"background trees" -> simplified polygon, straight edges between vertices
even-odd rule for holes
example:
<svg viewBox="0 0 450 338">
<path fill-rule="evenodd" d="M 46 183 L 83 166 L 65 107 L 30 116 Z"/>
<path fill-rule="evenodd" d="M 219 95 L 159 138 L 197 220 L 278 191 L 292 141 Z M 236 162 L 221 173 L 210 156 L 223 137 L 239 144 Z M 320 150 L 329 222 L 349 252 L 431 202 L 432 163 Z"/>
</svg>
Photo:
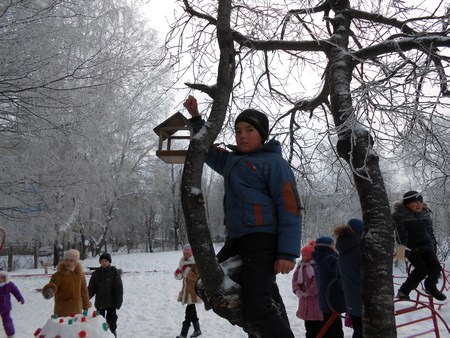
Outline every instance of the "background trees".
<svg viewBox="0 0 450 338">
<path fill-rule="evenodd" d="M 448 110 L 448 10 L 441 4 L 410 5 L 397 1 L 291 1 L 198 1 L 194 3 L 178 1 L 185 10 L 168 37 L 167 51 L 180 61 L 178 76 L 189 77 L 190 87 L 212 98 L 200 102 L 211 124 L 205 139 L 193 145 L 198 152 L 186 165 L 185 187 L 201 188 L 202 196 L 190 196 L 186 208 L 198 210 L 196 222 L 188 217 L 190 228 L 200 241 L 222 236 L 221 181 L 207 171 L 202 181 L 204 146 L 214 141 L 229 142 L 235 114 L 243 108 L 254 106 L 270 114 L 273 135 L 283 143 L 285 152 L 296 172 L 306 211 L 303 234 L 303 242 L 330 231 L 333 224 L 363 215 L 366 226 L 365 282 L 369 287 L 371 276 L 382 271 L 385 278 L 365 296 L 370 323 L 367 336 L 376 328 L 377 334 L 392 335 L 392 319 L 384 317 L 392 311 L 391 257 L 392 241 L 388 204 L 406 189 L 422 190 L 433 212 L 440 244 L 448 242 L 449 207 L 448 176 L 449 123 Z M 8 0 L 0 3 L 0 172 L 0 216 L 10 238 L 43 242 L 90 242 L 94 252 L 106 241 L 113 241 L 116 248 L 127 242 L 145 241 L 150 252 L 155 239 L 169 239 L 174 243 L 186 241 L 179 201 L 180 166 L 168 167 L 152 156 L 155 145 L 152 128 L 164 119 L 171 101 L 165 97 L 165 90 L 180 78 L 170 78 L 156 35 L 137 14 L 138 1 L 28 1 Z M 200 233 L 193 231 L 192 223 L 202 226 Z M 448 253 L 441 244 L 440 253 L 444 259 Z M 221 272 L 215 267 L 209 268 L 209 275 Z"/>
<path fill-rule="evenodd" d="M 145 184 L 159 174 L 158 167 L 152 168 L 155 139 L 152 129 L 157 120 L 167 114 L 169 101 L 162 90 L 169 78 L 165 64 L 161 61 L 164 55 L 156 34 L 139 15 L 136 4 L 126 1 L 37 1 L 27 2 L 11 0 L 0 4 L 0 32 L 2 65 L 0 72 L 0 125 L 1 173 L 0 192 L 2 225 L 7 227 L 11 238 L 34 239 L 43 243 L 56 239 L 60 241 L 79 241 L 81 233 L 99 249 L 107 235 L 123 242 L 128 236 L 127 227 L 133 225 L 141 237 L 148 230 L 149 222 L 156 222 L 150 211 L 158 209 L 160 204 L 151 188 L 145 189 Z M 133 199 L 141 201 L 129 208 Z"/>
<path fill-rule="evenodd" d="M 333 186 L 321 185 L 331 193 L 339 192 L 349 195 L 356 189 L 365 225 L 362 266 L 365 336 L 394 336 L 392 268 L 393 237 L 389 202 L 380 164 L 381 158 L 389 169 L 395 167 L 398 173 L 406 172 L 410 176 L 395 175 L 398 191 L 413 189 L 430 192 L 429 197 L 439 190 L 443 195 L 443 210 L 448 210 L 448 154 L 449 134 L 445 127 L 448 123 L 447 50 L 449 46 L 447 10 L 439 3 L 434 7 L 409 6 L 401 2 L 382 1 L 374 2 L 325 1 L 267 2 L 244 1 L 232 2 L 228 0 L 191 2 L 183 0 L 185 14 L 174 23 L 173 32 L 182 36 L 176 50 L 179 55 L 185 54 L 194 75 L 188 86 L 211 96 L 213 103 L 204 139 L 191 143 L 192 158 L 185 164 L 185 190 L 200 186 L 197 180 L 202 171 L 196 162 L 204 160 L 204 154 L 193 154 L 206 148 L 219 133 L 215 124 L 225 125 L 221 136 L 226 139 L 229 134 L 226 128 L 232 121 L 235 113 L 248 106 L 256 107 L 270 113 L 273 125 L 272 133 L 286 145 L 286 153 L 296 169 L 304 192 L 316 189 L 310 182 L 323 182 L 320 177 L 338 177 Z M 188 227 L 196 234 L 204 220 L 199 209 L 195 217 L 186 212 Z M 202 197 L 186 192 L 185 211 L 201 207 Z M 227 108 L 222 102 L 232 97 Z M 375 275 L 383 277 L 374 285 Z M 231 76 L 234 87 L 228 88 Z M 216 67 L 205 67 L 214 62 Z M 229 43 L 230 33 L 234 43 Z"/>
</svg>

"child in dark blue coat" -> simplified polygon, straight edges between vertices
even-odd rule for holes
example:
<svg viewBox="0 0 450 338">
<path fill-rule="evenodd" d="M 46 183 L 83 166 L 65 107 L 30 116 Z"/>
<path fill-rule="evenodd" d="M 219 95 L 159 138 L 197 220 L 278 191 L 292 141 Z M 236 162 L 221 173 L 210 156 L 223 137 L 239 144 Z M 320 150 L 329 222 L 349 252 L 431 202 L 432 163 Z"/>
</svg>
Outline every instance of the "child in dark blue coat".
<svg viewBox="0 0 450 338">
<path fill-rule="evenodd" d="M 408 251 L 407 258 L 412 265 L 413 269 L 406 280 L 398 290 L 397 297 L 404 300 L 410 300 L 409 293 L 416 288 L 423 280 L 426 293 L 441 301 L 447 299 L 446 295 L 439 290 L 436 285 L 441 272 L 441 265 L 436 255 L 436 250 L 437 242 L 434 233 L 430 210 L 424 206 L 422 195 L 416 191 L 408 191 L 403 196 L 402 203 L 397 203 L 394 207 L 395 210 L 392 216 L 397 232 L 397 239 L 398 243 L 407 247 Z"/>
<path fill-rule="evenodd" d="M 240 256 L 242 261 L 241 278 L 243 316 L 259 326 L 252 331 L 260 332 L 262 338 L 294 338 L 276 283 L 276 274 L 281 273 L 286 274 L 295 268 L 295 261 L 300 252 L 301 232 L 302 221 L 299 195 L 296 186 L 296 180 L 289 164 L 282 156 L 280 143 L 273 139 L 267 142 L 269 134 L 269 122 L 266 114 L 254 109 L 246 109 L 239 114 L 235 121 L 235 135 L 236 145 L 227 146 L 230 151 L 213 146 L 209 151 L 206 163 L 215 171 L 224 177 L 227 238 L 226 250 Z M 191 121 L 195 126 L 197 131 L 203 126 L 204 122 L 199 113 L 196 99 L 190 95 L 183 105 L 191 115 Z M 218 253 L 219 261 L 231 256 Z M 274 305 L 275 299 L 280 307 Z"/>
<path fill-rule="evenodd" d="M 88 285 L 89 297 L 91 298 L 95 296 L 95 306 L 97 310 L 106 320 L 112 333 L 116 336 L 117 322 L 117 310 L 121 307 L 123 300 L 123 286 L 121 276 L 121 270 L 111 265 L 112 259 L 110 254 L 106 252 L 100 255 L 99 260 L 101 266 L 93 272 Z"/>
<path fill-rule="evenodd" d="M 0 313 L 2 318 L 4 329 L 6 333 L 7 337 L 14 337 L 15 331 L 14 324 L 10 314 L 12 308 L 11 301 L 11 294 L 22 304 L 24 304 L 24 299 L 16 285 L 11 281 L 8 272 L 4 271 L 0 271 Z"/>
<path fill-rule="evenodd" d="M 319 307 L 323 314 L 324 326 L 334 313 L 338 314 L 323 336 L 325 338 L 343 338 L 343 329 L 340 314 L 346 312 L 345 302 L 342 290 L 337 279 L 337 253 L 334 246 L 334 242 L 333 238 L 326 236 L 320 236 L 316 241 L 312 255 L 313 260 L 315 261 L 314 268 L 318 289 Z"/>
<path fill-rule="evenodd" d="M 347 312 L 351 319 L 353 330 L 352 338 L 362 338 L 362 303 L 360 279 L 361 257 L 360 246 L 361 236 L 363 232 L 363 223 L 361 219 L 352 218 L 345 224 L 339 225 L 334 228 L 333 233 L 336 238 L 336 248 L 338 252 L 338 279 L 343 289 Z"/>
</svg>

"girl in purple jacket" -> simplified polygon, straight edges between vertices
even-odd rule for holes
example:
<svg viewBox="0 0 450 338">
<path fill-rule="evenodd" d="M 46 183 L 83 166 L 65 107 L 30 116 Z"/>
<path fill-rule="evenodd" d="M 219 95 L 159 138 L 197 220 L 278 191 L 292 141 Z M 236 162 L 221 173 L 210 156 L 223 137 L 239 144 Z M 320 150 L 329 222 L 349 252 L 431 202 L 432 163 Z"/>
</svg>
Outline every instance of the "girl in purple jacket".
<svg viewBox="0 0 450 338">
<path fill-rule="evenodd" d="M 11 307 L 11 294 L 23 305 L 25 301 L 20 292 L 15 284 L 9 280 L 10 278 L 8 272 L 4 271 L 0 271 L 0 313 L 2 318 L 3 324 L 7 337 L 14 337 L 15 331 L 13 321 L 10 315 Z"/>
</svg>

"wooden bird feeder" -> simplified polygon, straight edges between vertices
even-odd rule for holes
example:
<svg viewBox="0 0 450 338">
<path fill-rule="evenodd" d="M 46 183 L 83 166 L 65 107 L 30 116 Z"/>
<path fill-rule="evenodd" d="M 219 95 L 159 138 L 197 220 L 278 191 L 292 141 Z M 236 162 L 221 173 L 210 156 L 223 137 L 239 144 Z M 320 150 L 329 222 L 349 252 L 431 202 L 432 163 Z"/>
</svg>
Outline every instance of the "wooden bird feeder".
<svg viewBox="0 0 450 338">
<path fill-rule="evenodd" d="M 177 140 L 190 140 L 194 134 L 194 128 L 191 122 L 179 112 L 177 112 L 159 125 L 154 128 L 154 132 L 159 136 L 159 141 L 158 150 L 156 151 L 156 155 L 165 162 L 171 164 L 184 164 L 187 153 L 187 150 L 178 150 L 170 148 L 173 146 L 179 146 L 183 144 L 183 142 L 176 142 L 176 144 L 172 144 L 172 141 Z"/>
</svg>

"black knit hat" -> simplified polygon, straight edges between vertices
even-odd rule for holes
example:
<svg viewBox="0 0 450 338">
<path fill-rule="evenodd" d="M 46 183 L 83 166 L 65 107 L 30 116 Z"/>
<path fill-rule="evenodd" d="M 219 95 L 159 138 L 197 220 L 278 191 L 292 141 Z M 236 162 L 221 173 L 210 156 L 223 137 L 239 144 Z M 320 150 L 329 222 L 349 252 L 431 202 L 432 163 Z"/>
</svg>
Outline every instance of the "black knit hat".
<svg viewBox="0 0 450 338">
<path fill-rule="evenodd" d="M 105 252 L 106 253 L 102 253 L 99 258 L 99 262 L 100 261 L 103 259 L 104 259 L 108 260 L 111 265 L 111 261 L 112 263 L 111 255 L 109 253 Z"/>
<path fill-rule="evenodd" d="M 405 206 L 413 202 L 417 202 L 418 201 L 423 202 L 423 198 L 421 194 L 419 192 L 415 191 L 407 191 L 403 196 L 403 203 Z"/>
<path fill-rule="evenodd" d="M 250 124 L 257 129 L 263 140 L 266 141 L 268 137 L 269 133 L 269 124 L 267 116 L 263 113 L 257 110 L 253 109 L 246 109 L 239 114 L 235 121 L 235 127 L 238 122 L 246 122 Z"/>
</svg>

